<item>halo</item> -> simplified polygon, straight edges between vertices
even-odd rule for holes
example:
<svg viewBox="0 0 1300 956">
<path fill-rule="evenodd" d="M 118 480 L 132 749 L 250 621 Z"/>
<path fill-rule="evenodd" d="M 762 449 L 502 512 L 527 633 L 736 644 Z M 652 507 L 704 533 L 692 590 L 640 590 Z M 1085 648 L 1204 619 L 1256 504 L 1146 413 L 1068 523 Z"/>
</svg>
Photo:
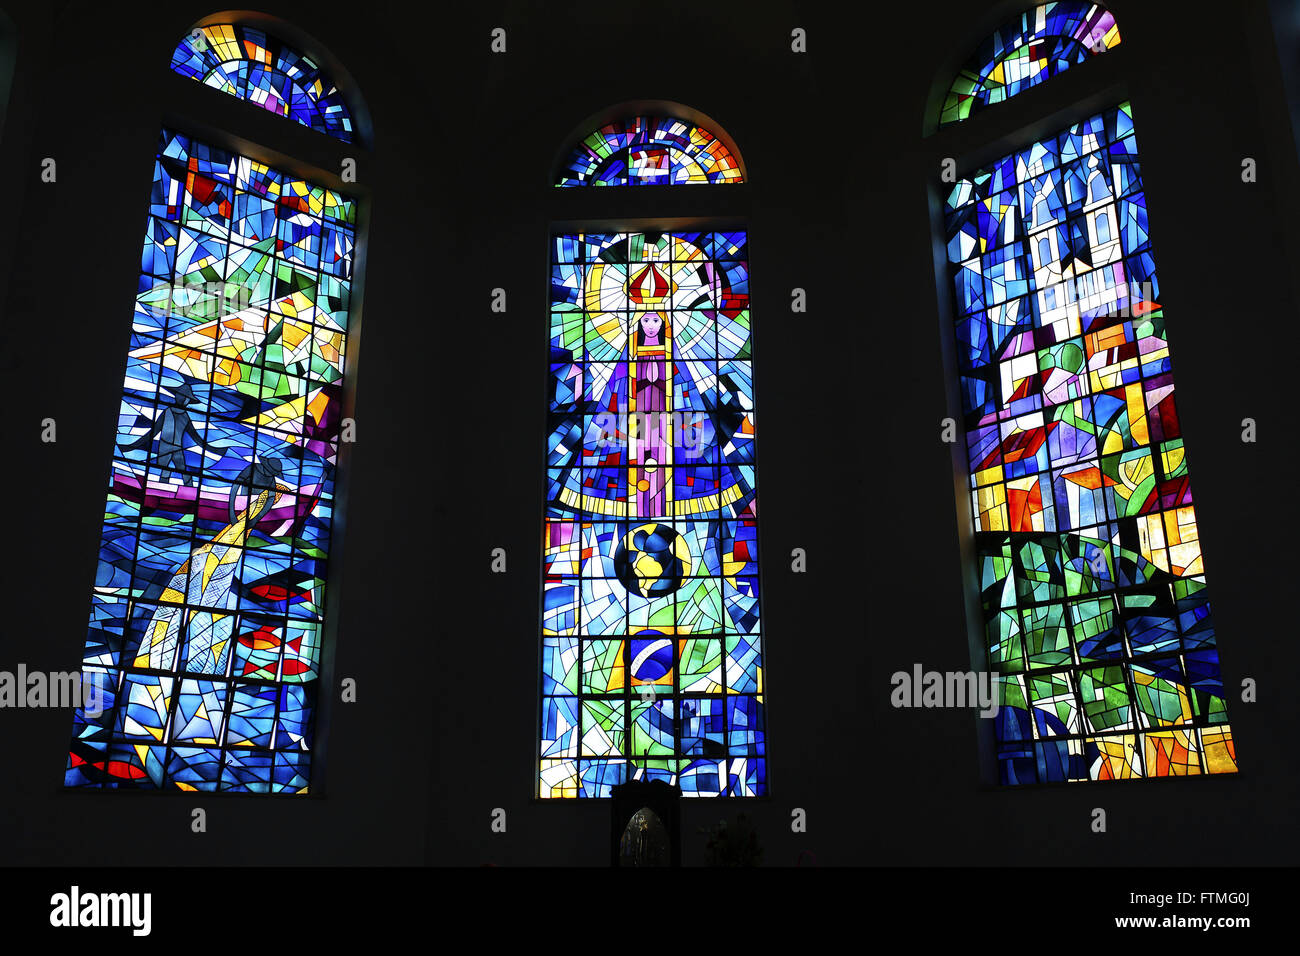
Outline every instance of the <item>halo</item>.
<svg viewBox="0 0 1300 956">
<path fill-rule="evenodd" d="M 703 250 L 678 236 L 665 234 L 660 244 L 644 246 L 642 259 L 629 263 L 603 258 L 596 259 L 586 273 L 581 299 L 590 326 L 615 352 L 623 353 L 642 312 L 652 311 L 680 317 L 677 321 L 664 320 L 680 348 L 689 349 L 700 339 L 713 331 L 713 321 L 691 321 L 687 309 L 702 298 L 707 300 L 706 310 L 715 310 L 712 269 Z"/>
</svg>

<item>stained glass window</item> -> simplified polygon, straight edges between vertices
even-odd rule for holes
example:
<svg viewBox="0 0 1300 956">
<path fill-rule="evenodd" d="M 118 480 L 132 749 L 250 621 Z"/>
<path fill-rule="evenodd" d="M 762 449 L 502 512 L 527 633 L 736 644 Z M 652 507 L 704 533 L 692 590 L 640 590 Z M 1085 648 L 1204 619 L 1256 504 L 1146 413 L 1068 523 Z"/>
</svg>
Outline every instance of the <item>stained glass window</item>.
<svg viewBox="0 0 1300 956">
<path fill-rule="evenodd" d="M 1119 30 L 1111 13 L 1099 4 L 1077 0 L 1062 0 L 1058 2 L 1039 4 L 1009 21 L 987 38 L 953 81 L 942 110 L 940 126 L 967 119 L 972 114 L 1035 86 L 1094 55 L 1108 51 L 1120 43 Z"/>
<path fill-rule="evenodd" d="M 692 184 L 738 183 L 744 180 L 737 158 L 713 132 L 681 119 L 667 116 L 635 116 L 614 121 L 591 133 L 576 146 L 556 182 L 556 186 Z"/>
<path fill-rule="evenodd" d="M 309 783 L 342 402 L 355 221 L 354 202 L 340 193 L 175 132 L 163 131 L 157 156 L 82 673 L 100 676 L 108 691 L 102 715 L 78 711 L 64 783 L 78 787 L 305 793 Z"/>
<path fill-rule="evenodd" d="M 215 24 L 199 28 L 182 40 L 173 53 L 171 67 L 175 72 L 259 106 L 276 114 L 345 142 L 353 141 L 352 118 L 334 81 L 310 58 L 261 30 L 239 24 Z"/>
<path fill-rule="evenodd" d="M 1175 391 L 1131 106 L 1125 102 L 1022 149 L 957 182 L 947 200 L 947 250 L 957 315 L 956 334 L 986 648 L 999 688 L 997 755 L 1001 783 L 1016 784 L 1234 772 L 1236 766 Z"/>
<path fill-rule="evenodd" d="M 658 779 L 679 785 L 687 796 L 757 796 L 767 792 L 755 491 L 755 440 L 746 233 L 730 232 L 571 234 L 553 236 L 550 326 L 550 410 L 546 510 L 543 530 L 542 691 L 539 793 L 543 797 L 603 797 L 624 781 Z"/>
</svg>

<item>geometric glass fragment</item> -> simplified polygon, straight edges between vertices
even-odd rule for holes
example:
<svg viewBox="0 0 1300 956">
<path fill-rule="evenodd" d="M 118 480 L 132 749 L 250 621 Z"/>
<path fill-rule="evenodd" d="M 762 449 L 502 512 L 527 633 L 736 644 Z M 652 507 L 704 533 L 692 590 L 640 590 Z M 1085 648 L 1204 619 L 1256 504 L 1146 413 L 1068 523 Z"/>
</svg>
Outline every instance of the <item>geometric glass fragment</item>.
<svg viewBox="0 0 1300 956">
<path fill-rule="evenodd" d="M 984 41 L 954 79 L 941 110 L 940 127 L 964 120 L 971 115 L 1041 83 L 1074 65 L 1114 48 L 1121 40 L 1113 15 L 1102 6 L 1084 0 L 1061 0 L 1061 2 L 1041 3 L 1009 20 Z"/>
<path fill-rule="evenodd" d="M 555 186 L 657 185 L 736 183 L 744 181 L 738 161 L 718 137 L 704 128 L 674 117 L 650 115 L 618 119 L 594 131 L 576 145 L 557 176 Z"/>
<path fill-rule="evenodd" d="M 180 41 L 172 56 L 171 67 L 173 71 L 345 142 L 353 141 L 353 122 L 341 93 L 333 81 L 312 59 L 259 29 L 237 24 L 212 24 L 195 30 Z"/>
</svg>

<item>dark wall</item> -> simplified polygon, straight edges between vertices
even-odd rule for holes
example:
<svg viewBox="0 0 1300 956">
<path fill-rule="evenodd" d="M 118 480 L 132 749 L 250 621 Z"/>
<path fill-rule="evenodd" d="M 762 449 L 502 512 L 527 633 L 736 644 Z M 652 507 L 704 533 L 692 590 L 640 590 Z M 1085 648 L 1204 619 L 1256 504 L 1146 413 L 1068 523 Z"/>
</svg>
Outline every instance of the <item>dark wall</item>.
<svg viewBox="0 0 1300 956">
<path fill-rule="evenodd" d="M 1296 55 L 1300 47 L 1300 6 L 1288 0 L 1269 0 L 1268 9 L 1278 50 L 1278 63 L 1290 108 L 1292 131 L 1297 149 L 1300 150 L 1300 56 Z"/>
<path fill-rule="evenodd" d="M 1011 791 L 982 787 L 972 713 L 891 709 L 889 675 L 898 670 L 969 667 L 952 455 L 938 434 L 948 407 L 928 207 L 944 141 L 921 137 L 934 86 L 1008 7 L 943 1 L 870 6 L 870 20 L 844 20 L 835 5 L 683 6 L 656 17 L 628 4 L 568 19 L 535 3 L 463 10 L 325 2 L 273 4 L 263 11 L 301 26 L 353 74 L 374 122 L 373 150 L 355 150 L 370 215 L 356 384 L 357 444 L 351 449 L 333 675 L 357 679 L 360 699 L 325 715 L 325 795 L 297 800 L 61 791 L 70 715 L 65 711 L 1 710 L 0 843 L 21 863 L 606 863 L 607 803 L 533 801 L 547 241 L 551 221 L 568 216 L 546 183 L 558 149 L 583 119 L 613 103 L 642 98 L 683 102 L 715 119 L 740 145 L 751 177 L 738 200 L 751 229 L 771 798 L 748 804 L 773 864 L 791 864 L 806 849 L 821 863 L 1230 863 L 1291 861 L 1295 848 L 1296 763 L 1288 748 L 1296 629 L 1282 613 L 1292 489 L 1283 395 L 1295 318 L 1297 167 L 1275 42 L 1262 1 L 1222 7 L 1211 25 L 1171 0 L 1114 3 L 1126 56 L 1105 78 L 1132 97 L 1226 685 L 1258 679 L 1259 703 L 1228 702 L 1243 772 L 1231 777 Z M 168 73 L 173 43 L 211 8 L 183 2 L 126 11 L 105 42 L 101 7 L 86 3 L 11 8 L 20 51 L 0 155 L 10 188 L 1 238 L 9 287 L 2 324 L 7 406 L 5 626 L 0 635 L 0 668 L 74 669 L 82 645 L 157 128 L 163 117 L 199 132 L 229 127 L 332 172 L 349 152 Z M 1006 106 L 1018 117 L 1061 110 L 1090 86 L 1069 74 Z M 698 830 L 737 808 L 688 800 L 683 812 L 686 863 L 702 859 Z M 209 834 L 190 834 L 192 807 L 208 808 Z M 58 183 L 39 182 L 41 157 L 58 159 Z M 508 29 L 508 53 L 489 53 L 489 31 Z M 790 29 L 808 30 L 808 54 L 790 53 Z M 1089 812 L 1107 808 L 1109 833 L 1090 833 Z M 789 312 L 791 288 L 807 289 L 808 313 Z M 1240 421 L 1257 418 L 1260 442 L 1242 444 Z M 489 573 L 490 551 L 507 550 L 509 573 Z M 41 444 L 39 422 L 56 418 L 58 442 Z M 1243 185 L 1240 162 L 1255 157 L 1260 180 Z M 807 810 L 808 833 L 789 832 L 794 807 Z M 657 213 L 687 216 L 675 189 Z M 489 311 L 494 287 L 508 291 L 508 313 Z M 807 574 L 789 572 L 794 547 L 808 552 Z M 496 807 L 508 811 L 506 834 L 489 828 Z"/>
</svg>

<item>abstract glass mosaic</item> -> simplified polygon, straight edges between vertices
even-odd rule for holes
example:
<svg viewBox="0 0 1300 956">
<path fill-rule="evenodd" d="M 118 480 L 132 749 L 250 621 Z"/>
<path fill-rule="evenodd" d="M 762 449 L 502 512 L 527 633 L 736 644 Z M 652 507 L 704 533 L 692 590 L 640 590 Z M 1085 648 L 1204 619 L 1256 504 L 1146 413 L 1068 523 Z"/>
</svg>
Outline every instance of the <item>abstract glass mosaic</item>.
<svg viewBox="0 0 1300 956">
<path fill-rule="evenodd" d="M 687 796 L 757 796 L 766 793 L 765 722 L 760 631 L 752 369 L 746 233 L 740 232 L 558 235 L 552 238 L 547 506 L 543 529 L 542 690 L 539 793 L 543 797 L 604 797 L 615 784 L 635 779 L 676 783 Z"/>
<path fill-rule="evenodd" d="M 967 119 L 972 114 L 1032 87 L 1095 55 L 1111 50 L 1120 43 L 1119 30 L 1111 13 L 1098 4 L 1076 0 L 1062 0 L 1058 2 L 1039 4 L 1008 21 L 984 41 L 954 80 L 945 100 L 940 119 L 941 126 Z"/>
<path fill-rule="evenodd" d="M 260 30 L 239 24 L 215 24 L 196 29 L 181 41 L 173 53 L 171 67 L 175 72 L 259 106 L 264 109 L 345 142 L 353 142 L 352 118 L 334 81 L 307 56 Z"/>
<path fill-rule="evenodd" d="M 102 715 L 76 711 L 66 786 L 278 793 L 306 792 L 309 783 L 342 402 L 355 224 L 355 203 L 344 195 L 166 130 L 158 150 L 82 673 L 100 676 L 108 691 Z"/>
<path fill-rule="evenodd" d="M 612 122 L 591 133 L 576 146 L 554 185 L 563 187 L 595 185 L 655 185 L 739 183 L 744 179 L 737 159 L 715 134 L 688 121 L 666 116 L 636 116 Z"/>
<path fill-rule="evenodd" d="M 1008 784 L 1234 772 L 1236 767 L 1172 372 L 1130 104 L 1124 102 L 959 180 L 946 199 L 947 250 L 958 316 L 955 336 L 970 466 L 970 488 L 988 665 L 997 675 L 1000 708 L 997 723 L 999 779 Z"/>
</svg>

